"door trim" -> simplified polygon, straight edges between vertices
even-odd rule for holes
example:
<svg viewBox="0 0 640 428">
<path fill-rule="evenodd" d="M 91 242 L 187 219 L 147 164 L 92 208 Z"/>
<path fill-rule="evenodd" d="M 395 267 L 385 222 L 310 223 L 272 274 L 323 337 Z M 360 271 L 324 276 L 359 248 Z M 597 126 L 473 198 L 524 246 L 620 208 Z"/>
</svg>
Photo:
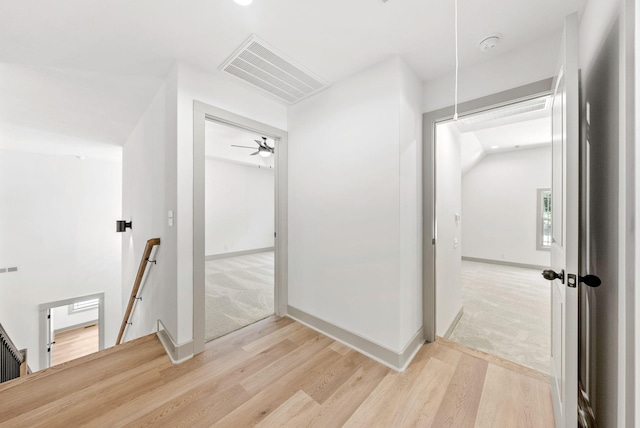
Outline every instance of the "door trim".
<svg viewBox="0 0 640 428">
<path fill-rule="evenodd" d="M 55 308 L 89 300 L 98 299 L 98 317 L 99 339 L 99 352 L 105 348 L 105 327 L 104 292 L 88 295 L 41 304 L 38 306 L 39 312 L 39 371 L 50 367 L 49 362 L 46 343 L 47 341 L 47 331 L 49 328 L 49 324 L 47 316 L 48 311 Z"/>
<path fill-rule="evenodd" d="M 436 229 L 435 218 L 436 201 L 435 186 L 435 137 L 436 123 L 453 120 L 454 106 L 444 108 L 429 112 L 423 114 L 423 275 L 423 323 L 426 342 L 433 342 L 436 338 L 435 257 L 435 233 Z M 553 78 L 543 80 L 459 104 L 459 116 L 462 117 L 495 108 L 551 94 Z"/>
<path fill-rule="evenodd" d="M 276 142 L 275 161 L 275 262 L 274 310 L 277 316 L 287 315 L 288 295 L 288 144 L 288 135 L 286 131 L 195 100 L 193 106 L 194 111 L 193 126 L 194 135 L 193 148 L 193 355 L 204 352 L 205 338 L 205 220 L 205 187 L 205 124 L 207 120 L 225 124 L 273 138 Z"/>
</svg>

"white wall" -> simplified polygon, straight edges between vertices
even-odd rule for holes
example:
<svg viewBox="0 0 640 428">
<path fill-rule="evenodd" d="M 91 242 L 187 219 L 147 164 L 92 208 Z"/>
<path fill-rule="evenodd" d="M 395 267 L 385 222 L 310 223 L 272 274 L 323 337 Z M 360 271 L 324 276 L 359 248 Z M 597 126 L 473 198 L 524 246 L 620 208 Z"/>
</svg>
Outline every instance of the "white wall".
<svg viewBox="0 0 640 428">
<path fill-rule="evenodd" d="M 123 234 L 123 305 L 128 297 L 143 249 L 147 239 L 161 237 L 161 243 L 157 254 L 158 264 L 152 266 L 144 293 L 146 297 L 138 308 L 126 338 L 130 339 L 155 331 L 157 319 L 162 320 L 173 339 L 180 345 L 193 339 L 193 102 L 197 100 L 286 130 L 286 107 L 280 103 L 214 74 L 201 71 L 183 64 L 176 64 L 168 76 L 125 144 L 123 154 L 123 217 L 134 221 L 134 229 Z M 168 226 L 167 213 L 173 210 L 174 226 Z"/>
<path fill-rule="evenodd" d="M 126 308 L 140 262 L 148 239 L 160 238 L 161 242 L 155 254 L 156 264 L 147 266 L 148 274 L 141 293 L 143 300 L 137 304 L 124 340 L 133 339 L 156 331 L 156 323 L 159 318 L 172 333 L 178 328 L 175 304 L 177 294 L 176 287 L 176 228 L 168 225 L 167 210 L 175 210 L 176 179 L 175 156 L 175 130 L 177 83 L 177 72 L 175 68 L 157 93 L 124 145 L 123 156 L 122 219 L 132 220 L 132 229 L 120 234 L 122 242 L 122 286 L 121 307 Z"/>
<path fill-rule="evenodd" d="M 443 337 L 462 308 L 461 259 L 462 255 L 461 222 L 456 219 L 457 214 L 466 220 L 466 213 L 462 213 L 461 168 L 461 149 L 462 137 L 454 123 L 437 125 L 436 130 L 436 246 L 436 334 Z"/>
<path fill-rule="evenodd" d="M 98 320 L 98 307 L 72 313 L 69 313 L 69 305 L 64 305 L 52 309 L 52 315 L 51 319 L 53 329 L 56 331 L 68 329 L 71 327 L 82 325 Z M 113 344 L 104 344 L 108 347 Z"/>
<path fill-rule="evenodd" d="M 420 326 L 423 324 L 422 313 L 422 153 L 422 116 L 421 109 L 423 90 L 423 84 L 404 61 L 399 61 L 400 85 L 400 106 L 399 119 L 400 131 L 399 135 L 400 151 L 400 247 L 401 272 L 400 321 L 399 344 L 407 344 Z"/>
<path fill-rule="evenodd" d="M 544 147 L 487 155 L 462 178 L 462 235 L 463 241 L 462 256 L 542 266 L 550 266 L 550 252 L 536 249 L 537 188 L 551 188 L 551 147 Z"/>
<path fill-rule="evenodd" d="M 463 176 L 475 166 L 480 160 L 486 156 L 486 152 L 474 132 L 468 132 L 461 135 L 461 171 Z"/>
<path fill-rule="evenodd" d="M 0 198 L 2 205 L 0 212 L 0 267 L 18 266 L 18 272 L 0 274 L 0 320 L 18 347 L 27 348 L 31 357 L 29 363 L 33 370 L 39 370 L 39 304 L 92 294 L 105 292 L 105 346 L 111 346 L 115 341 L 121 318 L 120 238 L 115 231 L 115 220 L 119 218 L 121 207 L 121 162 L 90 159 L 81 160 L 74 157 L 1 150 L 0 155 Z"/>
<path fill-rule="evenodd" d="M 243 165 L 229 161 L 206 158 L 205 166 L 205 255 L 216 255 L 234 252 L 274 247 L 274 223 L 275 219 L 274 194 L 274 170 L 269 168 L 259 168 L 255 166 Z"/>
<path fill-rule="evenodd" d="M 421 326 L 419 252 L 419 187 L 420 96 L 420 84 L 401 61 L 394 58 L 335 84 L 321 93 L 290 108 L 289 115 L 289 305 L 396 352 L 401 352 Z"/>
<path fill-rule="evenodd" d="M 492 58 L 489 52 L 487 61 L 462 68 L 459 74 L 459 99 L 460 103 L 546 79 L 554 75 L 559 52 L 560 33 L 537 40 L 496 57 Z M 428 112 L 454 105 L 454 73 L 448 73 L 441 77 L 427 81 L 424 86 L 423 112 Z"/>
</svg>

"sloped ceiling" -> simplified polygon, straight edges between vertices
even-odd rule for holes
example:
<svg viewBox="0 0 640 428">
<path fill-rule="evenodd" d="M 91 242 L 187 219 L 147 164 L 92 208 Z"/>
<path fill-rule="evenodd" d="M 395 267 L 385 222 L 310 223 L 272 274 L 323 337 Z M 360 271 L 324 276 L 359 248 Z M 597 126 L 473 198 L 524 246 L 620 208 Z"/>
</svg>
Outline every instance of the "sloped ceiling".
<svg viewBox="0 0 640 428">
<path fill-rule="evenodd" d="M 68 0 L 53 2 L 23 0 L 2 2 L 0 28 L 0 127 L 11 125 L 112 145 L 122 145 L 171 66 L 177 61 L 183 61 L 213 73 L 219 73 L 218 66 L 251 34 L 256 34 L 320 77 L 332 83 L 393 55 L 401 55 L 424 81 L 452 72 L 454 66 L 453 47 L 453 5 L 451 1 L 431 0 L 305 0 L 257 0 L 249 7 L 240 6 L 229 0 L 175 2 L 143 0 Z M 560 32 L 564 15 L 579 9 L 579 0 L 559 2 L 555 0 L 459 0 L 460 24 L 460 55 L 462 67 L 490 60 L 521 45 Z M 483 53 L 476 46 L 483 37 L 494 32 L 503 33 L 503 41 L 495 51 Z M 7 143 L 7 137 L 0 133 L 0 146 Z"/>
<path fill-rule="evenodd" d="M 551 117 L 549 108 L 543 110 L 516 115 L 505 119 L 484 121 L 475 125 L 471 130 L 462 126 L 458 126 L 462 136 L 461 155 L 463 176 L 486 156 L 511 151 L 547 146 L 551 144 Z"/>
</svg>

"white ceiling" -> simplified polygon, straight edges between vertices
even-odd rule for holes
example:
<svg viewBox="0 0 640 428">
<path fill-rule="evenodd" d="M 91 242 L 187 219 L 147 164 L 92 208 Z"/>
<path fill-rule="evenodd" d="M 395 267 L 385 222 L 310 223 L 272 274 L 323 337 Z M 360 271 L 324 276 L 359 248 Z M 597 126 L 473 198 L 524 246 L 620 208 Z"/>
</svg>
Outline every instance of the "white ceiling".
<svg viewBox="0 0 640 428">
<path fill-rule="evenodd" d="M 548 145 L 551 141 L 551 119 L 547 112 L 547 116 L 542 118 L 532 119 L 523 118 L 523 121 L 480 130 L 473 132 L 485 150 L 489 152 L 502 151 L 541 145 Z"/>
<path fill-rule="evenodd" d="M 191 0 L 186 2 L 149 0 L 62 0 L 54 2 L 36 0 L 0 1 L 0 122 L 107 144 L 122 145 L 173 63 L 183 61 L 213 73 L 234 50 L 252 34 L 257 35 L 318 76 L 332 83 L 393 55 L 401 55 L 424 81 L 452 72 L 454 66 L 453 47 L 453 2 L 438 0 L 331 0 L 257 0 L 249 7 L 239 6 L 231 0 Z M 527 43 L 560 32 L 564 15 L 578 9 L 584 0 L 459 0 L 460 53 L 461 67 L 489 60 Z M 503 41 L 493 52 L 481 52 L 476 45 L 484 36 L 497 32 L 503 34 Z M 0 145 L 8 142 L 1 134 Z"/>
<path fill-rule="evenodd" d="M 471 125 L 465 125 L 462 120 L 450 123 L 457 127 L 463 137 L 461 148 L 462 169 L 463 175 L 470 170 L 483 158 L 488 155 L 510 151 L 528 149 L 551 145 L 551 111 L 547 102 L 547 107 L 537 111 L 522 113 L 496 119 L 485 120 Z M 510 109 L 515 104 L 505 109 Z"/>
</svg>

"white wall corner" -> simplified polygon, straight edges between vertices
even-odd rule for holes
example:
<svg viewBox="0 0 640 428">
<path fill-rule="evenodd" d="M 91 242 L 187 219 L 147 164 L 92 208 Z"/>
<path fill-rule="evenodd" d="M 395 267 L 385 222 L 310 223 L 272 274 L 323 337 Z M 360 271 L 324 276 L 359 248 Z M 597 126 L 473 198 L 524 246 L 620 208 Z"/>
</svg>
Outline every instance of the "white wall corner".
<svg viewBox="0 0 640 428">
<path fill-rule="evenodd" d="M 179 364 L 185 362 L 193 357 L 193 341 L 191 340 L 181 344 L 177 344 L 171 335 L 164 326 L 161 320 L 157 320 L 157 332 L 156 334 L 164 349 L 173 364 Z"/>
<path fill-rule="evenodd" d="M 308 327 L 323 334 L 390 368 L 399 372 L 403 372 L 409 365 L 424 344 L 424 333 L 422 327 L 411 336 L 410 339 L 400 351 L 393 350 L 353 332 L 335 325 L 331 323 L 307 313 L 297 308 L 289 306 L 287 310 L 287 316 Z"/>
</svg>

